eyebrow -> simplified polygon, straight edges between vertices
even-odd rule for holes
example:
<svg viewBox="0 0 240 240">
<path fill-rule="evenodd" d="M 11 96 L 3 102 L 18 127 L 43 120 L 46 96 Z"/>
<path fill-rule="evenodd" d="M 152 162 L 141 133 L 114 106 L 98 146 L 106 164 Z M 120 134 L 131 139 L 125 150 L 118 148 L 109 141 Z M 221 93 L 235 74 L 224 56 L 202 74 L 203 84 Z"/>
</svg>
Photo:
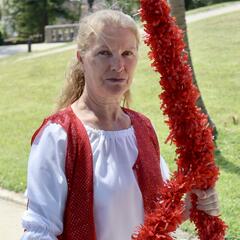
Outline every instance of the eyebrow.
<svg viewBox="0 0 240 240">
<path fill-rule="evenodd" d="M 104 45 L 100 45 L 98 48 L 98 49 L 101 48 L 106 48 L 110 49 L 108 46 L 103 44 Z M 133 50 L 137 50 L 137 47 L 132 46 L 126 49 Z"/>
<path fill-rule="evenodd" d="M 100 48 L 108 48 L 108 49 L 110 48 L 106 45 L 101 45 L 97 47 Z"/>
<path fill-rule="evenodd" d="M 131 47 L 128 49 L 137 50 L 137 47 Z"/>
</svg>

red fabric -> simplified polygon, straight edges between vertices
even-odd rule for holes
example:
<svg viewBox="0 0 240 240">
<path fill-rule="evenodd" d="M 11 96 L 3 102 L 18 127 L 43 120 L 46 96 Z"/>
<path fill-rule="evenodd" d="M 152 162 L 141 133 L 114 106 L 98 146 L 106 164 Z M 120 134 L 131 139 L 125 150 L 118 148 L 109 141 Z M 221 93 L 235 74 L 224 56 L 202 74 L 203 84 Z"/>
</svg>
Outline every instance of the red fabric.
<svg viewBox="0 0 240 240">
<path fill-rule="evenodd" d="M 68 185 L 68 193 L 64 217 L 64 229 L 62 235 L 57 237 L 60 240 L 96 240 L 93 210 L 93 159 L 90 142 L 86 131 L 83 125 L 73 112 L 70 106 L 63 111 L 61 111 L 47 118 L 33 136 L 32 141 L 33 143 L 35 137 L 48 122 L 58 123 L 64 128 L 67 133 L 68 144 L 67 149 L 66 164 L 65 168 Z M 136 135 L 138 151 L 138 157 L 134 166 L 132 168 L 136 170 L 139 186 L 142 193 L 145 213 L 148 214 L 152 212 L 155 203 L 157 190 L 163 186 L 163 182 L 160 169 L 160 152 L 157 138 L 150 122 L 145 116 L 129 109 L 122 108 L 129 115 Z"/>
<path fill-rule="evenodd" d="M 174 174 L 172 180 L 161 189 L 156 207 L 155 212 L 148 215 L 144 225 L 134 239 L 143 240 L 172 240 L 171 234 L 181 223 L 181 217 L 183 209 L 183 201 L 181 200 L 184 194 L 194 188 L 205 190 L 215 185 L 219 175 L 219 170 L 214 161 L 214 145 L 213 141 L 212 130 L 208 125 L 208 119 L 195 104 L 199 96 L 199 92 L 192 82 L 192 74 L 190 66 L 188 64 L 188 56 L 184 49 L 183 32 L 176 24 L 175 18 L 170 15 L 170 8 L 166 0 L 140 0 L 141 6 L 140 14 L 142 19 L 147 36 L 145 41 L 150 48 L 149 58 L 153 61 L 152 65 L 155 71 L 159 72 L 161 76 L 160 85 L 163 90 L 160 96 L 162 101 L 161 108 L 163 112 L 168 118 L 166 122 L 170 129 L 170 133 L 167 139 L 176 145 L 176 149 L 178 170 Z M 218 217 L 212 217 L 196 209 L 196 200 L 193 195 L 193 208 L 191 212 L 190 218 L 195 224 L 197 228 L 198 234 L 201 240 L 223 240 L 225 235 L 226 227 L 225 223 Z"/>
</svg>

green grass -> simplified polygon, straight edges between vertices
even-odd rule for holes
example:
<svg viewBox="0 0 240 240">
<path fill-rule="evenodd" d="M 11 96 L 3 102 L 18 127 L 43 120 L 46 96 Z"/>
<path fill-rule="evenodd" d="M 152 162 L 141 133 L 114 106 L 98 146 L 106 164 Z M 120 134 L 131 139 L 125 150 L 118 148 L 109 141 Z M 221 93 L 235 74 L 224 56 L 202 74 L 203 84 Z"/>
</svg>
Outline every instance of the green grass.
<svg viewBox="0 0 240 240">
<path fill-rule="evenodd" d="M 188 29 L 193 62 L 199 86 L 208 110 L 219 131 L 218 142 L 219 150 L 216 155 L 216 160 L 220 168 L 221 176 L 217 185 L 221 206 L 222 217 L 229 226 L 228 239 L 239 239 L 240 193 L 238 187 L 240 183 L 240 146 L 239 142 L 240 136 L 240 60 L 239 56 L 240 36 L 240 11 L 233 13 L 207 19 L 189 25 Z M 26 186 L 26 178 L 27 162 L 30 146 L 30 139 L 34 131 L 40 124 L 43 118 L 51 113 L 56 98 L 63 84 L 64 74 L 67 65 L 73 55 L 73 50 L 53 55 L 17 62 L 18 58 L 28 54 L 23 54 L 8 58 L 0 61 L 0 94 L 1 98 L 0 113 L 0 186 L 15 191 L 24 191 Z M 173 146 L 165 145 L 164 142 L 168 134 L 168 130 L 164 122 L 162 114 L 159 109 L 158 95 L 160 91 L 158 83 L 159 76 L 151 70 L 149 61 L 147 57 L 147 47 L 142 45 L 140 49 L 140 59 L 132 90 L 133 94 L 133 108 L 148 115 L 156 127 L 161 145 L 161 154 L 168 160 L 171 170 L 175 169 L 174 159 L 175 155 Z M 191 231 L 189 224 L 184 224 L 184 229 Z"/>
<path fill-rule="evenodd" d="M 217 143 L 219 150 L 216 155 L 216 159 L 221 171 L 221 176 L 218 182 L 217 188 L 220 194 L 220 200 L 223 219 L 229 224 L 229 239 L 240 239 L 239 219 L 240 213 L 240 192 L 238 191 L 240 172 L 240 146 L 239 142 L 240 136 L 240 83 L 239 79 L 240 73 L 240 52 L 239 48 L 240 44 L 240 11 L 236 12 L 208 19 L 189 25 L 188 29 L 190 38 L 190 46 L 192 51 L 193 63 L 197 76 L 198 82 L 207 108 L 217 127 L 219 134 Z"/>
</svg>

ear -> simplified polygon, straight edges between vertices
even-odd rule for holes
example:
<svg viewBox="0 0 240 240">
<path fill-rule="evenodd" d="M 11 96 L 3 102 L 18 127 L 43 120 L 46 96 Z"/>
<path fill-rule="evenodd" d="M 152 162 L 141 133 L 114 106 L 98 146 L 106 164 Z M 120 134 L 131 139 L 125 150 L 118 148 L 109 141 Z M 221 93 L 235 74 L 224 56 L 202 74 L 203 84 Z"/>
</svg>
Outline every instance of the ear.
<svg viewBox="0 0 240 240">
<path fill-rule="evenodd" d="M 76 54 L 78 60 L 81 64 L 83 62 L 82 57 L 79 50 L 78 50 Z"/>
</svg>

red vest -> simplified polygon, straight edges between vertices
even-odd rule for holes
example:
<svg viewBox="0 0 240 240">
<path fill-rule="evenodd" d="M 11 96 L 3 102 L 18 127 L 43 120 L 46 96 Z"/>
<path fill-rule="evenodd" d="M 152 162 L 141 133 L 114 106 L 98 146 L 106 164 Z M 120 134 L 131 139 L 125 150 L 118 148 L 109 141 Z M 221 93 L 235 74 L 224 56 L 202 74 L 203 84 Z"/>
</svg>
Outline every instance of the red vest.
<svg viewBox="0 0 240 240">
<path fill-rule="evenodd" d="M 87 133 L 82 123 L 73 112 L 71 106 L 45 119 L 40 127 L 35 133 L 32 138 L 32 142 L 43 126 L 48 122 L 58 123 L 64 128 L 67 134 L 67 147 L 65 171 L 68 185 L 68 193 L 64 216 L 64 229 L 62 234 L 57 238 L 60 240 L 96 240 L 93 207 L 93 159 L 91 147 Z M 133 168 L 136 172 L 139 186 L 143 197 L 144 209 L 145 213 L 149 213 L 154 207 L 154 200 L 156 197 L 156 190 L 160 188 L 163 183 L 160 168 L 160 154 L 158 142 L 155 132 L 152 127 L 150 120 L 141 114 L 129 109 L 123 108 L 123 111 L 129 116 L 136 135 L 138 151 L 138 156 Z"/>
</svg>

